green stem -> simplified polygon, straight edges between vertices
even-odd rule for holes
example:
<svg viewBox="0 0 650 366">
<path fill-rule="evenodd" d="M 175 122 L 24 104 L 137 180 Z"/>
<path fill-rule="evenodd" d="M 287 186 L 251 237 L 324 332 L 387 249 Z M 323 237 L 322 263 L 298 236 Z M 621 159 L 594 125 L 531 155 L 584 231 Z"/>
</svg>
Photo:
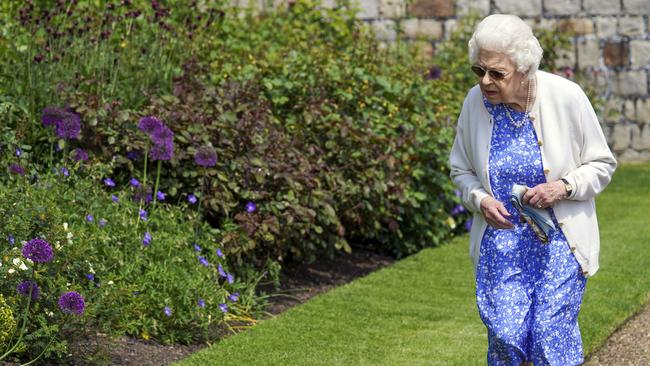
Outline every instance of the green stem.
<svg viewBox="0 0 650 366">
<path fill-rule="evenodd" d="M 160 172 L 161 170 L 162 160 L 158 160 L 157 163 L 157 168 L 155 185 L 154 190 L 152 193 L 153 202 L 153 206 L 155 206 L 157 201 L 157 195 L 159 184 Z"/>
<path fill-rule="evenodd" d="M 14 345 L 0 357 L 0 360 L 2 360 L 10 354 L 17 348 L 21 341 L 24 335 L 24 331 L 26 326 L 27 318 L 27 317 L 31 303 L 32 293 L 34 286 L 32 286 L 34 285 L 30 286 L 30 290 L 27 299 L 27 305 L 23 314 L 23 320 L 21 328 L 19 335 L 19 337 Z"/>
</svg>

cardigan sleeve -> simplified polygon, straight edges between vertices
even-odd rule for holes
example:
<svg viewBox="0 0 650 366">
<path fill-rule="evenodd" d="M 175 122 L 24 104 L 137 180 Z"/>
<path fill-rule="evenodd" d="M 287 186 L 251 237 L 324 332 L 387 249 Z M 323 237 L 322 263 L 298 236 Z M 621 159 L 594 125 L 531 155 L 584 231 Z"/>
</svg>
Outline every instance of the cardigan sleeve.
<svg viewBox="0 0 650 366">
<path fill-rule="evenodd" d="M 617 163 L 611 151 L 608 146 L 597 117 L 591 104 L 587 96 L 580 89 L 580 97 L 579 102 L 580 108 L 579 129 L 581 136 L 580 166 L 567 174 L 565 177 L 574 188 L 572 193 L 569 199 L 578 200 L 586 200 L 592 198 L 604 190 L 609 183 L 617 165 Z"/>
<path fill-rule="evenodd" d="M 463 205 L 471 212 L 476 213 L 480 213 L 480 204 L 481 200 L 489 195 L 481 183 L 476 174 L 476 170 L 471 159 L 471 148 L 470 139 L 463 127 L 467 125 L 467 99 L 461 111 L 456 128 L 456 134 L 449 158 L 451 179 L 461 192 L 461 197 Z"/>
</svg>

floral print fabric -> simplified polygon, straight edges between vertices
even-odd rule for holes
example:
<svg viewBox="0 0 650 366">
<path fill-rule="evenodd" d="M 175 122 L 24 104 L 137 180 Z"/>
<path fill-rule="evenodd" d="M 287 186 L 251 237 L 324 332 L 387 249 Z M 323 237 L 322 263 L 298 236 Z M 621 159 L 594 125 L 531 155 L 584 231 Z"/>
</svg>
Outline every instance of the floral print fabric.
<svg viewBox="0 0 650 366">
<path fill-rule="evenodd" d="M 550 365 L 577 365 L 583 363 L 582 344 L 577 319 L 586 282 L 579 266 L 561 230 L 552 230 L 547 244 L 541 243 L 529 226 L 521 221 L 518 213 L 509 201 L 512 185 L 516 183 L 532 187 L 546 182 L 542 162 L 541 153 L 532 124 L 528 120 L 522 127 L 517 127 L 508 119 L 504 104 L 492 105 L 484 98 L 485 105 L 493 118 L 493 129 L 490 148 L 489 165 L 490 183 L 495 198 L 504 204 L 511 216 L 510 221 L 515 225 L 514 229 L 506 230 L 487 228 L 482 240 L 476 278 L 477 289 L 476 294 L 479 314 L 488 331 L 488 365 L 519 366 L 521 362 L 533 362 L 535 366 Z M 510 110 L 511 117 L 517 121 L 528 117 L 523 113 Z M 560 227 L 551 211 L 555 226 Z"/>
</svg>

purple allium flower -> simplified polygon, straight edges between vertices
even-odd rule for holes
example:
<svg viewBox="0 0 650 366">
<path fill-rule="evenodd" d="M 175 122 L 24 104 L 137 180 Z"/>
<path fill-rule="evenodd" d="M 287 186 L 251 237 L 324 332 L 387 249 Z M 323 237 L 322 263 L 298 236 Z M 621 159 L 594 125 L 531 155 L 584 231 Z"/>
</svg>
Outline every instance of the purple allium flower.
<svg viewBox="0 0 650 366">
<path fill-rule="evenodd" d="M 139 212 L 139 216 L 143 221 L 147 221 L 148 217 L 147 216 L 147 211 L 143 209 L 140 209 Z"/>
<path fill-rule="evenodd" d="M 222 312 L 225 313 L 228 311 L 228 305 L 225 303 L 221 303 L 223 304 L 219 304 L 219 307 Z"/>
<path fill-rule="evenodd" d="M 89 273 L 85 275 L 86 278 L 91 281 L 94 281 L 95 278 L 94 275 L 95 274 Z"/>
<path fill-rule="evenodd" d="M 86 216 L 86 220 L 89 222 L 93 222 L 94 220 L 94 216 L 91 214 L 89 214 Z"/>
<path fill-rule="evenodd" d="M 145 116 L 139 120 L 138 127 L 140 130 L 150 135 L 152 134 L 155 129 L 162 127 L 163 123 L 155 117 L 151 116 Z"/>
<path fill-rule="evenodd" d="M 465 223 L 465 228 L 467 232 L 470 232 L 472 227 L 472 223 L 473 219 L 471 218 L 469 218 Z"/>
<path fill-rule="evenodd" d="M 198 301 L 197 305 L 202 308 L 206 307 L 205 306 L 205 301 L 201 298 L 199 298 Z"/>
<path fill-rule="evenodd" d="M 21 149 L 17 147 L 15 150 L 15 155 L 18 157 L 20 157 L 22 153 L 22 150 Z"/>
<path fill-rule="evenodd" d="M 172 315 L 172 311 L 170 307 L 166 306 L 165 308 L 164 306 L 164 314 L 169 317 Z"/>
<path fill-rule="evenodd" d="M 131 186 L 135 187 L 139 187 L 140 186 L 140 182 L 135 178 L 132 178 L 130 181 Z"/>
<path fill-rule="evenodd" d="M 195 162 L 200 166 L 207 167 L 211 167 L 216 165 L 217 161 L 217 155 L 215 150 L 212 146 L 206 145 L 198 148 L 195 154 Z"/>
<path fill-rule="evenodd" d="M 16 163 L 14 163 L 10 165 L 10 172 L 18 175 L 24 176 L 26 172 L 24 168 L 20 165 Z"/>
<path fill-rule="evenodd" d="M 164 195 L 166 194 L 160 191 L 158 191 L 156 195 L 157 199 L 157 200 L 161 201 L 165 200 L 166 195 Z"/>
<path fill-rule="evenodd" d="M 38 263 L 46 263 L 51 261 L 54 257 L 52 248 L 50 244 L 46 241 L 39 238 L 35 238 L 30 240 L 24 245 L 22 249 L 22 253 L 24 257 Z"/>
<path fill-rule="evenodd" d="M 13 246 L 15 243 L 15 236 L 13 234 L 9 234 L 7 237 L 7 242 L 8 240 L 9 244 Z"/>
<path fill-rule="evenodd" d="M 222 248 L 218 248 L 216 251 L 217 256 L 221 258 L 224 258 L 224 255 L 221 249 Z"/>
<path fill-rule="evenodd" d="M 32 300 L 36 300 L 40 295 L 40 289 L 37 283 L 31 280 L 26 280 L 28 281 L 24 281 L 17 285 L 17 291 L 20 295 L 24 296 L 28 296 L 31 289 L 31 296 Z"/>
<path fill-rule="evenodd" d="M 60 171 L 61 173 L 64 177 L 68 177 L 69 176 L 69 172 L 67 168 L 65 167 L 61 167 Z"/>
<path fill-rule="evenodd" d="M 80 148 L 76 148 L 73 152 L 73 159 L 78 162 L 79 161 L 86 161 L 89 159 L 89 155 L 88 154 L 85 150 Z"/>
<path fill-rule="evenodd" d="M 119 202 L 119 197 L 117 195 L 113 194 L 111 196 L 112 201 L 116 203 Z"/>
<path fill-rule="evenodd" d="M 442 70 L 439 66 L 435 65 L 431 67 L 430 67 L 425 78 L 427 80 L 436 80 L 440 78 L 442 74 Z"/>
<path fill-rule="evenodd" d="M 59 307 L 64 313 L 80 315 L 84 312 L 85 306 L 84 298 L 77 292 L 73 291 L 69 291 L 60 296 L 58 303 Z"/>
<path fill-rule="evenodd" d="M 225 277 L 227 277 L 227 275 L 223 268 L 221 264 L 219 264 L 218 267 L 218 271 L 220 275 L 220 276 Z"/>
<path fill-rule="evenodd" d="M 189 195 L 188 196 L 188 202 L 191 204 L 196 204 L 197 202 L 197 197 L 195 195 L 191 194 Z"/>
<path fill-rule="evenodd" d="M 206 258 L 202 256 L 198 256 L 199 262 L 204 266 L 208 267 L 209 265 L 209 263 Z"/>
<path fill-rule="evenodd" d="M 172 130 L 168 127 L 163 124 L 154 129 L 151 134 L 151 138 L 154 143 L 158 145 L 162 144 L 166 144 L 169 142 L 173 142 L 174 134 Z"/>
<path fill-rule="evenodd" d="M 227 281 L 230 285 L 231 284 L 234 282 L 234 277 L 231 273 L 227 273 Z"/>
<path fill-rule="evenodd" d="M 107 223 L 107 220 L 103 218 L 101 218 L 98 223 L 100 227 L 104 227 Z"/>
<path fill-rule="evenodd" d="M 230 301 L 235 302 L 239 301 L 238 300 L 240 295 L 239 292 L 235 292 L 229 296 Z"/>
<path fill-rule="evenodd" d="M 168 161 L 172 159 L 174 155 L 174 146 L 172 140 L 168 141 L 164 141 L 163 143 L 155 144 L 150 151 L 150 156 L 153 161 Z"/>
<path fill-rule="evenodd" d="M 60 138 L 67 139 L 76 139 L 81 131 L 81 121 L 79 116 L 75 113 L 70 112 L 66 112 L 66 115 L 60 120 L 55 122 L 55 131 L 56 135 Z"/>
<path fill-rule="evenodd" d="M 149 232 L 145 232 L 143 240 L 143 244 L 144 246 L 148 246 L 152 240 L 152 237 L 150 233 Z"/>
<path fill-rule="evenodd" d="M 252 213 L 255 212 L 257 207 L 256 206 L 252 201 L 249 201 L 246 205 L 246 210 L 248 213 Z"/>
<path fill-rule="evenodd" d="M 106 186 L 111 187 L 115 187 L 116 185 L 114 181 L 110 178 L 105 178 L 107 179 L 103 179 L 105 180 L 103 181 Z"/>
<path fill-rule="evenodd" d="M 194 250 L 198 252 L 201 252 L 202 250 L 202 249 L 198 244 L 194 244 Z"/>
<path fill-rule="evenodd" d="M 63 109 L 54 107 L 47 107 L 43 109 L 42 116 L 42 123 L 44 127 L 54 126 L 57 122 L 63 119 L 68 112 Z"/>
</svg>

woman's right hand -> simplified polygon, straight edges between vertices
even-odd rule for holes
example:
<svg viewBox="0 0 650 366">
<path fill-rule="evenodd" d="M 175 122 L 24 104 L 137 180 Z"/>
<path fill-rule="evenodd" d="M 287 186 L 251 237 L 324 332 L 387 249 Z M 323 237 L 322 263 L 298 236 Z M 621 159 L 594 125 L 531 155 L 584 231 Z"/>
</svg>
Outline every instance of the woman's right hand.
<svg viewBox="0 0 650 366">
<path fill-rule="evenodd" d="M 511 229 L 515 226 L 506 218 L 511 216 L 502 203 L 494 198 L 489 196 L 482 199 L 480 203 L 480 208 L 484 217 L 489 225 L 495 228 L 500 229 Z"/>
</svg>

